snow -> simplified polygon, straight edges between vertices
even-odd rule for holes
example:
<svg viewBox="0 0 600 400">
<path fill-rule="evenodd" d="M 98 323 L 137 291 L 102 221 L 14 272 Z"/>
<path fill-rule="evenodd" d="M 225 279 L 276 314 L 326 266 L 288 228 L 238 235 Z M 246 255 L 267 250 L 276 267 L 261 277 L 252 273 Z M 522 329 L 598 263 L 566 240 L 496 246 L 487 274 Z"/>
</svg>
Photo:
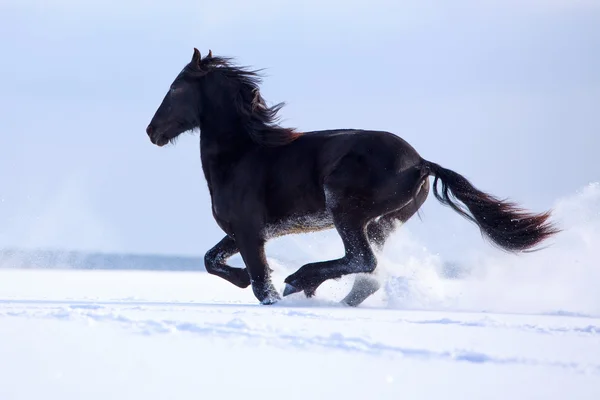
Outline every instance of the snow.
<svg viewBox="0 0 600 400">
<path fill-rule="evenodd" d="M 310 394 L 319 398 L 343 397 L 347 398 L 410 399 L 449 398 L 560 398 L 597 399 L 600 392 L 600 320 L 588 317 L 401 310 L 367 307 L 354 310 L 331 303 L 310 306 L 299 300 L 288 300 L 271 307 L 257 306 L 249 294 L 204 273 L 4 270 L 0 274 L 2 297 L 0 316 L 0 398 L 9 400 L 38 398 L 75 399 L 152 399 L 201 397 L 218 398 L 278 396 L 300 400 Z"/>
<path fill-rule="evenodd" d="M 393 237 L 380 258 L 382 289 L 359 308 L 344 307 L 337 302 L 348 292 L 353 278 L 324 283 L 313 300 L 295 294 L 272 306 L 259 306 L 250 289 L 241 290 L 219 278 L 200 272 L 0 268 L 0 400 L 39 399 L 110 399 L 265 398 L 304 399 L 308 398 L 381 399 L 600 399 L 600 274 L 600 185 L 590 185 L 579 193 L 556 203 L 557 215 L 565 231 L 544 251 L 516 257 L 493 250 L 476 255 L 453 276 L 443 269 L 445 264 L 413 240 L 406 229 Z M 287 252 L 288 260 L 278 254 L 270 257 L 276 284 L 282 290 L 284 276 L 313 255 Z M 340 250 L 321 237 L 311 249 L 322 258 Z"/>
</svg>

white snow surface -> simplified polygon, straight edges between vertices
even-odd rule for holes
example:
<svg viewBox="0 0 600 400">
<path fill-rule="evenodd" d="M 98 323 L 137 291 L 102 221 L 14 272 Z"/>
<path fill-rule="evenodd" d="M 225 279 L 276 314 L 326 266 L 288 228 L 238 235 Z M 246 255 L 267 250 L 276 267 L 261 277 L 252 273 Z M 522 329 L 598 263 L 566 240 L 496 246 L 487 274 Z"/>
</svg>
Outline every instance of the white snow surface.
<svg viewBox="0 0 600 400">
<path fill-rule="evenodd" d="M 495 250 L 473 256 L 471 266 L 458 277 L 445 277 L 441 272 L 442 261 L 411 239 L 409 231 L 400 229 L 380 256 L 379 275 L 385 286 L 358 308 L 343 307 L 338 302 L 350 288 L 353 277 L 325 283 L 310 300 L 297 293 L 272 306 L 259 306 L 250 289 L 242 290 L 205 272 L 179 272 L 0 269 L 0 400 L 43 399 L 262 399 L 266 398 L 309 399 L 600 399 L 600 185 L 592 184 L 579 193 L 556 204 L 556 217 L 564 230 L 546 250 L 526 255 L 508 255 Z M 307 260 L 339 255 L 334 239 L 323 240 L 323 235 L 312 247 L 314 254 L 270 258 L 274 281 L 281 290 L 283 278 Z"/>
</svg>

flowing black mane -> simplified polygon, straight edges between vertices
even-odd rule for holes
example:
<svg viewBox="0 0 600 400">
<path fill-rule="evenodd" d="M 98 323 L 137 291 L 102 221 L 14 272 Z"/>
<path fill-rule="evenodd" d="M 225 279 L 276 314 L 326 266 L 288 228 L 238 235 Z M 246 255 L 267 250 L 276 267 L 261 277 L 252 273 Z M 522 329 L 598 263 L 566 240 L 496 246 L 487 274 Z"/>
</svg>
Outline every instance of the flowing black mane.
<svg viewBox="0 0 600 400">
<path fill-rule="evenodd" d="M 235 110 L 244 122 L 246 130 L 254 142 L 267 146 L 280 146 L 290 143 L 303 134 L 292 128 L 280 127 L 278 112 L 286 104 L 282 102 L 268 107 L 260 92 L 259 86 L 262 82 L 260 74 L 261 70 L 251 70 L 246 67 L 237 66 L 233 64 L 231 58 L 214 56 L 210 54 L 201 60 L 199 68 L 208 75 L 217 71 L 228 79 L 236 83 L 233 87 L 237 92 L 233 94 Z"/>
</svg>

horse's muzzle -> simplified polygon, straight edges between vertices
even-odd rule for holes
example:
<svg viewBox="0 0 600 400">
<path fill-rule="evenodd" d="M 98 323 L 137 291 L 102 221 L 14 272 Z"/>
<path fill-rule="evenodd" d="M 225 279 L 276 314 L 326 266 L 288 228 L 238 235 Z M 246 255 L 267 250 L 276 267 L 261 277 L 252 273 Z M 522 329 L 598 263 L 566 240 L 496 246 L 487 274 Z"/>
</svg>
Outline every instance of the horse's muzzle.
<svg viewBox="0 0 600 400">
<path fill-rule="evenodd" d="M 152 143 L 160 147 L 161 147 L 165 145 L 170 141 L 168 139 L 164 138 L 164 136 L 159 133 L 157 133 L 152 125 L 148 125 L 146 129 L 146 133 L 147 133 Z"/>
</svg>

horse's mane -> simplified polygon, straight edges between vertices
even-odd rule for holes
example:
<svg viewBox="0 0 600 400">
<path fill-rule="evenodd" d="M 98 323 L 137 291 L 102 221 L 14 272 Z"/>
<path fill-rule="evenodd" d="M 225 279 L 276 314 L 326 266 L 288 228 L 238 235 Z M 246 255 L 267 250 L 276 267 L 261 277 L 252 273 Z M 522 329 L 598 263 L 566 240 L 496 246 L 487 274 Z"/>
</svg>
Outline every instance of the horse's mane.
<svg viewBox="0 0 600 400">
<path fill-rule="evenodd" d="M 283 128 L 278 123 L 279 119 L 278 112 L 285 105 L 284 101 L 268 108 L 264 99 L 261 95 L 259 86 L 262 81 L 260 74 L 261 70 L 253 70 L 243 67 L 234 65 L 231 58 L 208 55 L 200 61 L 199 68 L 207 73 L 218 71 L 232 81 L 237 83 L 237 92 L 235 96 L 235 110 L 244 122 L 247 132 L 255 143 L 267 146 L 280 146 L 288 144 L 300 137 L 302 133 L 297 131 L 293 128 Z"/>
</svg>

